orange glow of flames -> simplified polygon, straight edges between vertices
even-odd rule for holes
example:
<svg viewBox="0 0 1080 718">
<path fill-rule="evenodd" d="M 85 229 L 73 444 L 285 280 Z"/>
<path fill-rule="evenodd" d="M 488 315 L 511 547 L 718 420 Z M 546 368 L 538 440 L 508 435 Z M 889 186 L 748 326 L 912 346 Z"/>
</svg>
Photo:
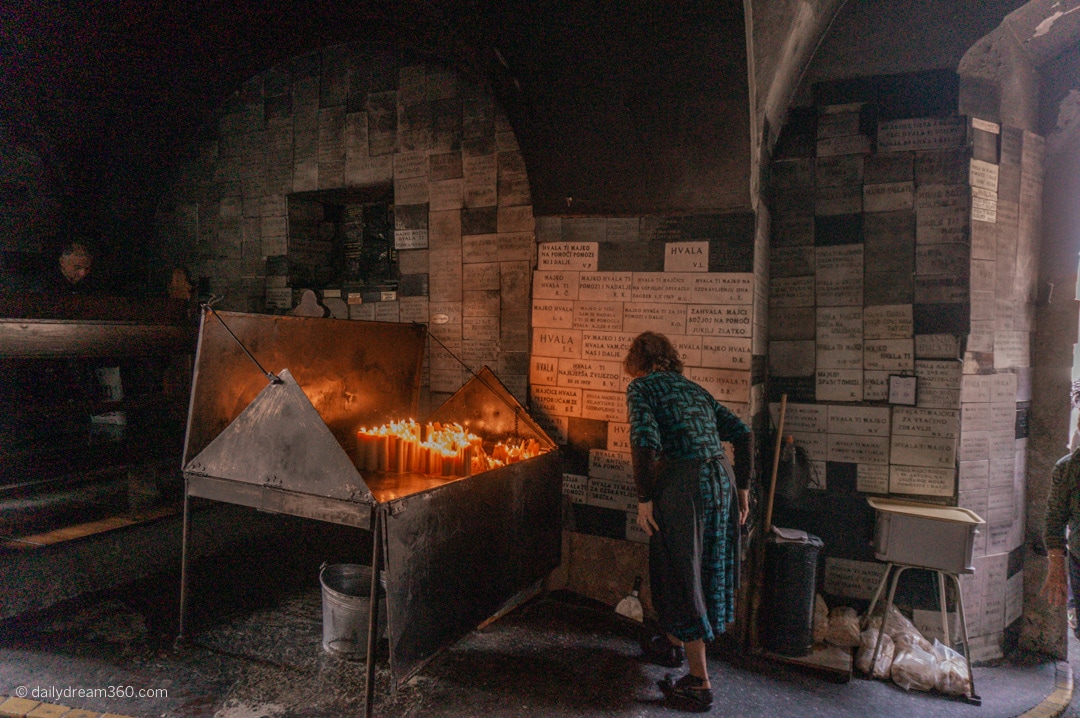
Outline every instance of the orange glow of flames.
<svg viewBox="0 0 1080 718">
<path fill-rule="evenodd" d="M 464 476 L 485 471 L 538 456 L 545 451 L 537 441 L 528 438 L 496 442 L 490 453 L 485 450 L 482 439 L 456 423 L 428 423 L 422 427 L 413 419 L 399 421 L 392 421 L 375 428 L 360 428 L 357 432 L 357 466 L 368 471 L 400 472 L 414 472 L 446 476 Z"/>
</svg>

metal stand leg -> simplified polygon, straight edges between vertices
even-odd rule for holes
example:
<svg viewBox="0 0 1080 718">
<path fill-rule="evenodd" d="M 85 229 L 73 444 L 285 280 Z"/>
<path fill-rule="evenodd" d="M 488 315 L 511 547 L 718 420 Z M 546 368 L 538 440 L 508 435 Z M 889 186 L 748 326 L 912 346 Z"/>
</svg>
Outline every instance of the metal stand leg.
<svg viewBox="0 0 1080 718">
<path fill-rule="evenodd" d="M 981 698 L 976 694 L 974 686 L 974 677 L 971 665 L 970 654 L 971 650 L 968 635 L 964 605 L 959 579 L 957 574 L 950 573 L 949 575 L 955 584 L 957 593 L 958 615 L 964 647 L 964 652 L 968 670 L 970 695 L 967 700 L 976 705 L 981 705 Z"/>
<path fill-rule="evenodd" d="M 375 683 L 375 672 L 376 650 L 378 643 L 377 631 L 378 621 L 378 596 L 380 585 L 380 578 L 384 522 L 383 512 L 378 507 L 374 510 L 375 518 L 375 524 L 373 534 L 372 565 L 372 575 L 367 633 L 367 657 L 365 683 L 365 703 L 364 712 L 365 718 L 371 718 L 373 709 L 373 695 Z"/>
<path fill-rule="evenodd" d="M 890 563 L 887 570 L 896 569 L 888 594 L 878 635 L 874 650 L 872 654 L 870 664 L 871 668 L 870 675 L 872 676 L 882 641 L 882 637 L 885 633 L 886 625 L 893 603 L 898 582 L 902 573 L 910 567 L 906 566 L 896 566 Z"/>
<path fill-rule="evenodd" d="M 188 491 L 188 482 L 185 477 L 185 486 L 183 508 L 182 533 L 182 544 L 180 590 L 179 621 L 178 634 L 174 645 L 180 645 L 186 638 L 185 632 L 186 626 L 187 594 L 187 585 L 188 575 L 187 568 L 190 532 L 190 499 Z"/>
<path fill-rule="evenodd" d="M 866 615 L 868 620 L 872 616 L 877 603 L 884 589 L 888 582 L 889 575 L 893 566 L 893 563 L 886 563 L 886 570 L 883 574 L 874 593 Z"/>
<path fill-rule="evenodd" d="M 946 602 L 945 575 L 944 571 L 936 570 L 939 593 L 939 607 L 942 623 L 943 639 L 943 643 L 952 649 L 954 647 L 951 633 L 949 627 L 948 622 Z"/>
</svg>

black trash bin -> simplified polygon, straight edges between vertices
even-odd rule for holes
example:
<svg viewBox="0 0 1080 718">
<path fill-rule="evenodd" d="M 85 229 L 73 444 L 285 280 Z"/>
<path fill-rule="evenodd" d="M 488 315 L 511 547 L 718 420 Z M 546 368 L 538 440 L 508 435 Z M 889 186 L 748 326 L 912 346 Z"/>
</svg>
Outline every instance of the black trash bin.
<svg viewBox="0 0 1080 718">
<path fill-rule="evenodd" d="M 812 628 L 815 597 L 817 558 L 823 543 L 820 538 L 803 532 L 780 529 L 778 534 L 775 529 L 765 540 L 764 582 L 760 612 L 762 645 L 768 651 L 786 656 L 797 657 L 809 655 L 813 648 L 813 633 Z"/>
</svg>

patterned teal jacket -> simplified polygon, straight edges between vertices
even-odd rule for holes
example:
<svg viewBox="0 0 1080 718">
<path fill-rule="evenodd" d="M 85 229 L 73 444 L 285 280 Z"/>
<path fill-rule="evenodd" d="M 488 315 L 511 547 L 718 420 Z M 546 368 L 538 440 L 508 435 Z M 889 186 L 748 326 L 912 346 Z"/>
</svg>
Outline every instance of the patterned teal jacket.
<svg viewBox="0 0 1080 718">
<path fill-rule="evenodd" d="M 630 422 L 630 442 L 633 447 L 651 449 L 675 459 L 693 458 L 710 459 L 725 456 L 722 441 L 732 442 L 736 454 L 734 465 L 736 485 L 741 489 L 749 488 L 750 478 L 750 429 L 741 419 L 711 396 L 703 387 L 675 372 L 656 371 L 630 382 L 626 391 Z M 647 500 L 650 493 L 635 464 L 635 478 L 638 484 L 639 500 Z"/>
<path fill-rule="evenodd" d="M 1052 475 L 1052 484 L 1045 517 L 1045 542 L 1048 549 L 1064 549 L 1066 545 L 1065 530 L 1069 529 L 1068 547 L 1070 555 L 1080 558 L 1080 448 L 1056 462 Z"/>
</svg>

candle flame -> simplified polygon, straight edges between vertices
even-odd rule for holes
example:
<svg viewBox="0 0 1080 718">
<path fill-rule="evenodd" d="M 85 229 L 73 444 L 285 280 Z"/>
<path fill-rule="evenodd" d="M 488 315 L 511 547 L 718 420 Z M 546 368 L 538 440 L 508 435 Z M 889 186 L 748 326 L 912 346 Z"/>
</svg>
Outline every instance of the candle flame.
<svg viewBox="0 0 1080 718">
<path fill-rule="evenodd" d="M 398 466 L 398 470 L 449 476 L 461 476 L 482 472 L 537 456 L 545 451 L 538 442 L 532 439 L 513 439 L 497 442 L 489 454 L 484 448 L 482 438 L 457 423 L 430 422 L 423 426 L 411 419 L 389 422 L 374 428 L 361 427 L 357 432 L 358 466 Z M 380 437 L 392 437 L 389 447 L 377 441 Z M 382 462 L 380 452 L 390 452 L 394 455 Z M 376 459 L 372 460 L 371 452 L 375 452 Z"/>
</svg>

